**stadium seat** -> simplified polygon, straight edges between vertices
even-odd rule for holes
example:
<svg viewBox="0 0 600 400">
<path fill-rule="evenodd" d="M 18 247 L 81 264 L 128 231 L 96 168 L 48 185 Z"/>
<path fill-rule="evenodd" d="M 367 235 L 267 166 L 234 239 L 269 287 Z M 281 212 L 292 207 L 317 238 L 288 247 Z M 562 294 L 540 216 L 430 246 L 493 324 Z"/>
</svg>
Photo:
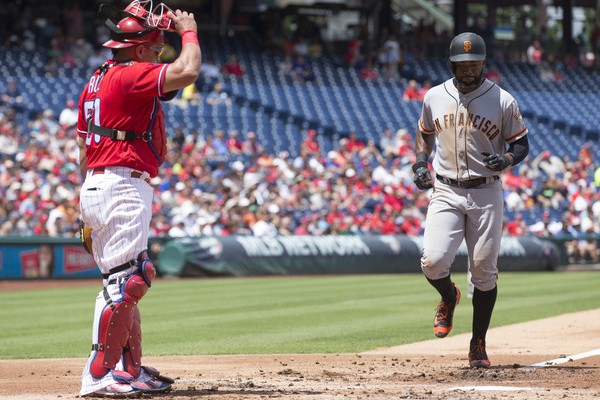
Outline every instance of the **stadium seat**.
<svg viewBox="0 0 600 400">
<path fill-rule="evenodd" d="M 334 57 L 326 55 L 318 59 L 311 60 L 318 82 L 309 84 L 301 84 L 280 76 L 278 70 L 279 57 L 261 52 L 256 34 L 249 32 L 239 32 L 233 38 L 209 33 L 203 39 L 203 49 L 218 64 L 223 64 L 231 54 L 236 54 L 247 73 L 243 77 L 223 76 L 222 81 L 234 101 L 233 106 L 211 110 L 201 105 L 188 108 L 183 114 L 174 106 L 165 103 L 167 124 L 180 124 L 184 115 L 191 128 L 203 123 L 204 129 L 212 129 L 216 126 L 246 130 L 259 128 L 266 130 L 280 130 L 286 133 L 274 142 L 274 146 L 284 148 L 301 142 L 301 129 L 309 127 L 324 133 L 329 138 L 335 138 L 354 130 L 365 139 L 377 141 L 384 128 L 414 130 L 421 110 L 421 102 L 405 102 L 400 99 L 404 82 L 363 81 L 356 70 L 343 67 Z M 545 147 L 556 146 L 556 153 L 562 155 L 572 154 L 582 142 L 590 141 L 594 152 L 600 151 L 600 116 L 596 111 L 600 106 L 600 98 L 596 95 L 600 88 L 600 76 L 581 70 L 565 70 L 563 83 L 545 83 L 540 80 L 534 67 L 524 63 L 496 62 L 496 66 L 503 76 L 501 86 L 511 91 L 519 103 L 523 115 L 530 129 L 532 138 L 536 135 L 556 135 L 556 140 L 541 142 L 532 139 L 533 146 Z M 32 53 L 21 50 L 0 48 L 0 53 L 4 61 L 0 67 L 0 89 L 5 84 L 7 76 L 16 76 L 22 84 L 23 93 L 30 101 L 32 109 L 50 108 L 57 116 L 68 99 L 77 99 L 90 73 L 87 67 L 59 68 L 58 77 L 44 77 L 42 69 L 48 56 L 44 52 Z M 417 76 L 439 84 L 450 76 L 445 59 L 415 59 L 409 68 Z"/>
</svg>

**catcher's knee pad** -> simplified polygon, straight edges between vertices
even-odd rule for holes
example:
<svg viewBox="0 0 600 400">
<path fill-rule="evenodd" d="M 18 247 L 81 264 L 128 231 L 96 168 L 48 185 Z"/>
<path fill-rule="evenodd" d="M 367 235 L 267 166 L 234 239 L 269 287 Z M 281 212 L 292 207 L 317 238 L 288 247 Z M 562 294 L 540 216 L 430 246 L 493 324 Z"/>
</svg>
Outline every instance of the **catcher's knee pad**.
<svg viewBox="0 0 600 400">
<path fill-rule="evenodd" d="M 104 376 L 108 372 L 113 369 L 121 358 L 123 350 L 128 341 L 134 320 L 134 315 L 139 312 L 135 303 L 124 301 L 105 306 L 100 318 L 98 337 L 98 343 L 93 345 L 93 349 L 97 352 L 90 366 L 90 371 L 93 376 L 98 379 Z"/>
<path fill-rule="evenodd" d="M 148 256 L 147 252 L 143 251 L 138 256 L 137 264 L 139 269 L 134 274 L 130 276 L 124 284 L 124 288 L 123 292 L 125 301 L 129 301 L 137 304 L 151 286 L 151 283 L 154 279 L 156 275 L 156 271 L 153 262 Z"/>
<path fill-rule="evenodd" d="M 141 342 L 141 317 L 139 311 L 136 306 L 136 309 L 133 314 L 133 321 L 126 346 L 123 350 L 123 369 L 136 378 L 139 376 L 141 368 L 142 349 Z"/>
</svg>

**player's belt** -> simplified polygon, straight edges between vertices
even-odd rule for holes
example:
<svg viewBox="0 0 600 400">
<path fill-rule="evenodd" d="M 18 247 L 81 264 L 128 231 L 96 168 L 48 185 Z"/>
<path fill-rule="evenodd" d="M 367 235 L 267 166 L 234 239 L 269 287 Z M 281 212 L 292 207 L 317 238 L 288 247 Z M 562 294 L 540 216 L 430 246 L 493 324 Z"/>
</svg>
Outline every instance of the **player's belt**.
<svg viewBox="0 0 600 400">
<path fill-rule="evenodd" d="M 455 186 L 468 189 L 475 188 L 479 186 L 484 184 L 488 184 L 499 180 L 499 176 L 493 176 L 476 178 L 472 179 L 459 181 L 441 176 L 436 174 L 436 178 L 440 181 L 449 185 Z"/>
<path fill-rule="evenodd" d="M 142 178 L 144 174 L 142 172 L 138 171 L 132 170 L 130 174 L 131 177 L 134 178 L 142 179 Z M 101 167 L 97 168 L 92 169 L 92 175 L 100 174 L 104 174 L 105 172 L 105 167 Z M 144 178 L 143 180 L 147 183 L 151 184 L 150 183 L 150 179 L 148 178 Z"/>
</svg>

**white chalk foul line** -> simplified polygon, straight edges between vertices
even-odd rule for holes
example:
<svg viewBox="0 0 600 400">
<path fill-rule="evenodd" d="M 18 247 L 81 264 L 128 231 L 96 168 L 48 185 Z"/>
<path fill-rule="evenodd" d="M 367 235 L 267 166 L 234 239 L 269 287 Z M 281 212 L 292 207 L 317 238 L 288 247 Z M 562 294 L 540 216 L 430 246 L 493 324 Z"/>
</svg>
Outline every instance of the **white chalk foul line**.
<svg viewBox="0 0 600 400">
<path fill-rule="evenodd" d="M 591 351 L 563 357 L 530 365 L 529 367 L 523 367 L 520 369 L 535 368 L 540 368 L 552 366 L 572 361 L 590 357 L 600 355 L 600 348 Z"/>
<path fill-rule="evenodd" d="M 451 390 L 474 391 L 524 391 L 533 390 L 533 388 L 527 387 L 500 386 L 460 386 L 456 387 L 449 388 Z"/>
<path fill-rule="evenodd" d="M 522 369 L 543 368 L 590 357 L 600 355 L 600 348 L 591 351 L 563 357 L 530 365 L 530 366 L 519 368 Z M 474 391 L 525 391 L 534 390 L 534 388 L 528 387 L 498 386 L 458 386 L 449 388 L 449 390 Z"/>
</svg>

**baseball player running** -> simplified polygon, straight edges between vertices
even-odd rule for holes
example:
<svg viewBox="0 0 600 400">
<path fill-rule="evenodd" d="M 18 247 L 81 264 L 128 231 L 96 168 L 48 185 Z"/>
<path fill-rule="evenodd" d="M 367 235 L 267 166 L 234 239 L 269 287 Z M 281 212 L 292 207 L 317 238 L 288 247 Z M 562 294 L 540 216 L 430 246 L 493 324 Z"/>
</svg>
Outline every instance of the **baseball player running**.
<svg viewBox="0 0 600 400">
<path fill-rule="evenodd" d="M 412 167 L 416 186 L 422 190 L 433 188 L 425 224 L 423 252 L 421 260 L 421 267 L 427 280 L 442 296 L 436 310 L 433 330 L 436 337 L 444 338 L 451 332 L 455 307 L 460 302 L 460 292 L 450 277 L 450 269 L 456 253 L 464 238 L 468 249 L 468 266 L 474 290 L 472 301 L 473 307 L 472 335 L 468 357 L 472 368 L 487 368 L 491 365 L 486 352 L 486 337 L 497 295 L 498 259 L 501 238 L 503 215 L 503 194 L 499 176 L 503 170 L 522 161 L 528 154 L 528 131 L 515 100 L 509 93 L 483 77 L 487 46 L 479 35 L 467 32 L 458 35 L 451 41 L 449 61 L 453 74 L 452 78 L 429 90 L 425 96 L 416 137 L 416 161 Z M 432 163 L 435 176 L 434 180 L 428 166 L 428 159 L 435 146 L 436 151 Z"/>
<path fill-rule="evenodd" d="M 161 101 L 173 98 L 178 90 L 194 82 L 199 74 L 201 57 L 194 15 L 180 10 L 172 11 L 162 3 L 152 9 L 152 2 L 134 0 L 124 11 L 125 16 L 116 24 L 106 20 L 112 38 L 103 45 L 113 50 L 113 58 L 105 62 L 92 76 L 80 95 L 77 132 L 79 139 L 81 174 L 85 177 L 80 196 L 81 219 L 92 232 L 91 251 L 103 277 L 103 288 L 96 299 L 91 352 L 82 375 L 81 396 L 127 396 L 142 392 L 161 392 L 169 390 L 173 381 L 150 367 L 142 366 L 141 321 L 137 305 L 150 287 L 156 273 L 153 263 L 146 252 L 152 211 L 153 189 L 149 182 L 156 175 L 166 153 L 166 135 Z M 159 55 L 162 51 L 164 30 L 174 30 L 182 37 L 182 51 L 172 64 L 159 64 Z"/>
</svg>

